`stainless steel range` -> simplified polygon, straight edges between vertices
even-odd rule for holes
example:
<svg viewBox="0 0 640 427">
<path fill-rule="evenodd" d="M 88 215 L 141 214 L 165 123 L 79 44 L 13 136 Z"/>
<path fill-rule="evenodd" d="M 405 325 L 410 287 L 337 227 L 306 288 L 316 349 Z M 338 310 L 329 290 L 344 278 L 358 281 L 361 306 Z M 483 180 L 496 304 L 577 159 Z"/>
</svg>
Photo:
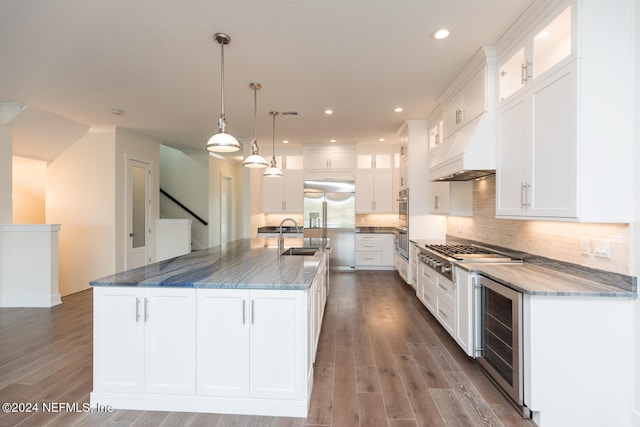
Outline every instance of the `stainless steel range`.
<svg viewBox="0 0 640 427">
<path fill-rule="evenodd" d="M 463 299 L 457 302 L 454 314 L 456 321 L 454 328 L 456 334 L 455 339 L 460 343 L 460 339 L 469 345 L 462 347 L 469 356 L 476 357 L 487 374 L 523 411 L 523 416 L 529 417 L 528 409 L 523 405 L 522 334 L 522 294 L 501 284 L 470 271 L 461 274 L 455 264 L 462 263 L 521 263 L 522 259 L 475 245 L 459 244 L 426 244 L 419 255 L 419 260 L 433 269 L 449 283 L 455 282 L 458 295 L 464 294 Z M 467 331 L 464 337 L 459 335 L 461 331 Z M 438 285 L 441 279 L 437 279 Z"/>
<path fill-rule="evenodd" d="M 426 251 L 422 252 L 420 260 L 450 280 L 452 280 L 452 262 L 521 262 L 521 260 L 489 249 L 474 245 L 460 244 L 425 244 Z"/>
</svg>

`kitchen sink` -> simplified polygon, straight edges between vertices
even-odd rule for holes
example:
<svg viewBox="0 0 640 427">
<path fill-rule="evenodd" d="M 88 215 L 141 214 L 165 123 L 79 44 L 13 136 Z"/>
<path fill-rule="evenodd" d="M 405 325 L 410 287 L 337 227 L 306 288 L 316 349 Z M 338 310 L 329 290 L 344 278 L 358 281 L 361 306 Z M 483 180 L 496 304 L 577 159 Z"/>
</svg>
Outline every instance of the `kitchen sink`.
<svg viewBox="0 0 640 427">
<path fill-rule="evenodd" d="M 290 247 L 281 252 L 280 255 L 289 256 L 295 255 L 306 256 L 313 256 L 318 250 L 318 248 L 314 247 Z"/>
</svg>

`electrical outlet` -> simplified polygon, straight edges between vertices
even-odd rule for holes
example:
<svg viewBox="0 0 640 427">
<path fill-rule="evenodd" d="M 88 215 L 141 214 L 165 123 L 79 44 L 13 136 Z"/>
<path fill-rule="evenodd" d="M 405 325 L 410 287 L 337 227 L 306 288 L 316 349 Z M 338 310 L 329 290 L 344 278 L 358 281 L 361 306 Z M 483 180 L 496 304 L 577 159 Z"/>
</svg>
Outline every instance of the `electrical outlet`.
<svg viewBox="0 0 640 427">
<path fill-rule="evenodd" d="M 594 239 L 594 256 L 602 258 L 611 259 L 611 241 L 609 240 L 598 239 Z"/>
<path fill-rule="evenodd" d="M 580 251 L 581 255 L 588 256 L 590 256 L 590 238 L 586 237 L 580 237 Z"/>
</svg>

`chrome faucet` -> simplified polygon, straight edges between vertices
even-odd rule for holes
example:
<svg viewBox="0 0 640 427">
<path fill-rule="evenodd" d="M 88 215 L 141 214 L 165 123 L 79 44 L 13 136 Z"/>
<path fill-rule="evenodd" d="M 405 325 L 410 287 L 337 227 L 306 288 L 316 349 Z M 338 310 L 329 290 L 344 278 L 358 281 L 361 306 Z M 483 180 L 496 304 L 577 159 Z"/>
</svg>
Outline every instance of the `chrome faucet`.
<svg viewBox="0 0 640 427">
<path fill-rule="evenodd" d="M 294 224 L 296 228 L 296 233 L 299 233 L 299 227 L 296 221 L 292 218 L 286 218 L 281 221 L 280 226 L 278 242 L 278 253 L 281 253 L 282 250 L 284 245 L 284 239 L 282 229 L 283 224 L 287 221 L 292 221 Z"/>
</svg>

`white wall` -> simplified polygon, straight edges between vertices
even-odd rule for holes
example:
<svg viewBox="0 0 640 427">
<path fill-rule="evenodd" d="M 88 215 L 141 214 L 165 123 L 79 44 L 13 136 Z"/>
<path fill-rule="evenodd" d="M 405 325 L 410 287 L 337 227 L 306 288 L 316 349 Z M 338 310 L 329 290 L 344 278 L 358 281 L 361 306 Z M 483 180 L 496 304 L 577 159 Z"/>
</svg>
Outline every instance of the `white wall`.
<svg viewBox="0 0 640 427">
<path fill-rule="evenodd" d="M 204 149 L 197 152 L 185 152 L 163 145 L 160 148 L 160 187 L 173 196 L 203 219 L 208 221 L 209 213 L 208 195 L 209 191 L 209 167 L 208 156 Z M 209 247 L 209 227 L 205 226 L 163 195 L 160 195 L 160 208 L 163 218 L 183 219 L 192 219 L 191 235 L 196 245 L 204 248 Z"/>
<path fill-rule="evenodd" d="M 59 238 L 60 292 L 63 296 L 89 288 L 89 281 L 124 269 L 126 252 L 125 219 L 125 168 L 127 156 L 150 162 L 154 171 L 152 218 L 158 218 L 158 186 L 159 142 L 112 126 L 93 128 L 83 137 L 58 156 L 49 166 L 47 173 L 46 206 L 46 219 L 48 223 L 62 224 Z"/>
<path fill-rule="evenodd" d="M 13 224 L 41 224 L 45 223 L 45 191 L 46 183 L 47 163 L 42 161 L 13 156 L 12 188 L 13 194 Z"/>
<path fill-rule="evenodd" d="M 115 128 L 97 130 L 93 129 L 55 159 L 50 165 L 47 172 L 46 211 L 46 219 L 48 223 L 57 223 L 62 225 L 59 235 L 59 280 L 60 294 L 64 296 L 87 288 L 90 280 L 113 273 L 116 267 L 115 224 L 116 205 L 115 200 Z"/>
<path fill-rule="evenodd" d="M 0 121 L 0 224 L 11 224 L 13 211 L 11 194 L 12 190 L 12 146 L 12 131 L 8 128 L 3 126 Z"/>
<path fill-rule="evenodd" d="M 209 162 L 209 246 L 215 246 L 220 244 L 220 206 L 221 184 L 223 175 L 232 177 L 234 184 L 233 216 L 235 219 L 235 238 L 240 238 L 244 236 L 246 219 L 243 213 L 243 196 L 245 185 L 243 166 L 240 161 L 226 160 L 222 160 L 209 156 Z"/>
</svg>

